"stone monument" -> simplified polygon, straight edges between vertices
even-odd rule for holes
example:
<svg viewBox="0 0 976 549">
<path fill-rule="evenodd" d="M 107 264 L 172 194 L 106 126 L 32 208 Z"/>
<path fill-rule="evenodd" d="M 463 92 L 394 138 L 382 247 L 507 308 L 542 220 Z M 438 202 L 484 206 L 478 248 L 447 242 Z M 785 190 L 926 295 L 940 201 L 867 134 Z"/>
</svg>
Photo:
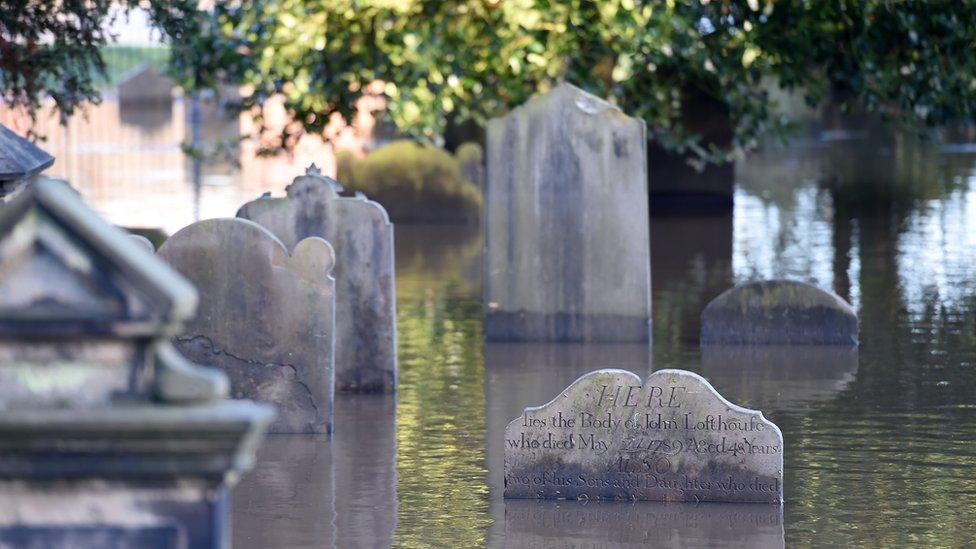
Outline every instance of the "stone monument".
<svg viewBox="0 0 976 549">
<path fill-rule="evenodd" d="M 721 294 L 708 304 L 701 315 L 701 345 L 737 344 L 742 345 L 858 345 L 858 322 L 856 314 L 848 303 L 834 293 L 809 283 L 790 280 L 769 280 L 739 285 Z"/>
<path fill-rule="evenodd" d="M 287 197 L 274 199 L 267 195 L 242 206 L 236 216 L 259 223 L 278 237 L 291 250 L 304 238 L 314 236 L 325 238 L 334 246 L 337 258 L 335 271 L 336 285 L 336 390 L 344 392 L 375 393 L 391 393 L 396 391 L 397 356 L 396 351 L 396 318 L 393 227 L 383 207 L 358 193 L 353 197 L 340 196 L 342 188 L 336 181 L 323 176 L 313 164 L 304 176 L 296 178 L 287 189 Z"/>
<path fill-rule="evenodd" d="M 229 488 L 252 464 L 255 451 L 274 413 L 269 406 L 225 399 L 229 382 L 221 372 L 195 365 L 178 354 L 168 340 L 194 312 L 198 296 L 190 284 L 119 229 L 98 218 L 65 182 L 41 178 L 0 208 L 0 474 L 0 545 L 39 547 L 230 547 L 226 521 Z"/>
<path fill-rule="evenodd" d="M 510 498 L 579 499 L 617 499 L 696 502 L 781 503 L 783 495 L 783 437 L 778 427 L 764 418 L 761 412 L 745 409 L 728 402 L 697 374 L 681 370 L 659 370 L 649 375 L 644 383 L 631 371 L 597 370 L 581 377 L 547 405 L 525 409 L 523 415 L 510 423 L 505 432 L 505 469 L 504 496 Z"/>
<path fill-rule="evenodd" d="M 645 126 L 643 121 L 626 116 L 618 108 L 565 82 L 500 118 L 489 121 L 487 128 L 487 184 L 485 192 L 485 337 L 490 341 L 648 342 L 650 338 L 650 258 Z"/>
<path fill-rule="evenodd" d="M 334 384 L 334 281 L 329 275 L 334 263 L 332 247 L 320 238 L 309 238 L 297 243 L 290 255 L 282 243 L 263 227 L 243 219 L 206 219 L 180 230 L 164 242 L 156 254 L 197 286 L 201 297 L 199 312 L 174 338 L 175 347 L 194 361 L 219 367 L 230 377 L 232 396 L 273 403 L 279 408 L 279 414 L 270 431 L 276 433 L 331 433 Z"/>
</svg>

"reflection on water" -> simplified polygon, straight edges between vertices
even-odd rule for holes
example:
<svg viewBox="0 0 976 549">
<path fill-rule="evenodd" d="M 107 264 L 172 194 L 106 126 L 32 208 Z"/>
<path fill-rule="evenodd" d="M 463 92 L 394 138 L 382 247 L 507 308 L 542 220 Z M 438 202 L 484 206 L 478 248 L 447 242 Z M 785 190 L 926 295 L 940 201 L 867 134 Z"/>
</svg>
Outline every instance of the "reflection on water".
<svg viewBox="0 0 976 549">
<path fill-rule="evenodd" d="M 710 345 L 702 347 L 700 373 L 726 398 L 739 405 L 764 411 L 767 415 L 780 411 L 798 411 L 838 397 L 855 379 L 858 363 L 857 347 L 804 345 L 800 346 L 779 346 Z"/>
<path fill-rule="evenodd" d="M 752 546 L 811 545 L 972 545 L 976 540 L 971 518 L 976 516 L 976 276 L 976 154 L 949 154 L 905 143 L 863 148 L 844 142 L 809 148 L 777 148 L 753 156 L 738 165 L 735 215 L 710 218 L 669 218 L 653 220 L 653 350 L 593 346 L 483 345 L 480 294 L 481 240 L 477 230 L 448 227 L 396 227 L 400 382 L 395 414 L 393 402 L 337 402 L 336 437 L 330 442 L 294 437 L 270 437 L 257 470 L 246 476 L 235 495 L 234 526 L 239 547 L 384 546 L 604 546 L 609 542 L 653 545 L 728 545 L 740 535 Z M 785 503 L 781 522 L 776 508 L 761 507 L 585 506 L 570 502 L 505 502 L 499 497 L 502 430 L 525 406 L 543 404 L 585 371 L 605 366 L 623 367 L 644 375 L 652 367 L 683 367 L 702 373 L 735 402 L 764 409 L 785 433 Z M 706 301 L 729 286 L 759 277 L 792 277 L 826 286 L 851 301 L 861 318 L 858 355 L 827 356 L 813 349 L 724 352 L 697 349 L 698 314 Z M 183 159 L 152 136 L 165 135 L 166 120 L 147 122 L 122 148 L 69 128 L 56 168 L 71 177 L 96 207 L 120 225 L 163 225 L 170 232 L 192 221 L 194 189 L 186 183 Z M 214 166 L 200 193 L 202 215 L 232 215 L 240 203 L 293 177 L 295 171 L 278 170 L 274 180 Z M 181 124 L 186 114 L 174 109 L 170 124 Z M 139 155 L 159 145 L 158 158 Z"/>
<path fill-rule="evenodd" d="M 771 549 L 784 547 L 783 509 L 777 505 L 745 504 L 704 504 L 637 502 L 601 502 L 509 500 L 504 502 L 505 548 L 539 548 L 558 547 L 572 549 L 600 547 L 640 548 L 647 547 L 741 547 Z"/>
</svg>

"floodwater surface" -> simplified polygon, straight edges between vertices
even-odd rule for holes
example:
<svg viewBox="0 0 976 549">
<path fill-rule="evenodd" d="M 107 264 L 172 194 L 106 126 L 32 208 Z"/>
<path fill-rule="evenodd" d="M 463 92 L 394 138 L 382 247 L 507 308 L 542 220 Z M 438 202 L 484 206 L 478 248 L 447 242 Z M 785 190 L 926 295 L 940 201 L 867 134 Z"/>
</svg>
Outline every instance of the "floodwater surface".
<svg viewBox="0 0 976 549">
<path fill-rule="evenodd" d="M 815 140 L 804 147 L 769 148 L 738 163 L 734 213 L 723 215 L 655 215 L 652 224 L 653 346 L 484 344 L 481 321 L 481 237 L 477 228 L 397 226 L 399 389 L 397 397 L 337 397 L 335 438 L 273 436 L 264 443 L 257 468 L 243 478 L 232 497 L 234 547 L 536 547 L 902 545 L 961 546 L 976 543 L 976 201 L 976 157 L 965 147 L 873 146 Z M 785 439 L 785 502 L 784 506 L 508 501 L 501 499 L 504 426 L 527 406 L 544 404 L 584 372 L 606 367 L 626 368 L 643 376 L 653 369 L 684 368 L 701 373 L 731 402 L 761 410 L 782 429 Z M 796 278 L 828 287 L 852 303 L 860 318 L 860 347 L 854 350 L 814 348 L 742 348 L 698 350 L 698 314 L 709 299 L 736 283 L 771 277 Z M 233 214 L 240 202 L 263 190 L 254 181 L 193 189 L 180 171 L 178 184 L 164 184 L 165 200 L 146 219 L 164 217 L 169 231 L 187 222 L 202 191 L 204 216 Z M 152 184 L 100 186 L 75 168 L 99 164 L 83 151 L 67 151 L 51 171 L 70 166 L 82 193 L 113 221 L 129 225 L 154 191 Z"/>
</svg>

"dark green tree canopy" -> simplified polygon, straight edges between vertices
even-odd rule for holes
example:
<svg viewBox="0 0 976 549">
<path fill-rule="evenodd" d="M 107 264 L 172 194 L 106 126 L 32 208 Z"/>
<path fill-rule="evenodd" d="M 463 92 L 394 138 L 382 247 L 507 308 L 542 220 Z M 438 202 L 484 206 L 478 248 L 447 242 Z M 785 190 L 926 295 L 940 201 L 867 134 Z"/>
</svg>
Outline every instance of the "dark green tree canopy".
<svg viewBox="0 0 976 549">
<path fill-rule="evenodd" d="M 334 111 L 349 116 L 370 82 L 384 81 L 391 120 L 404 132 L 431 139 L 441 133 L 448 118 L 482 120 L 499 114 L 564 79 L 617 103 L 628 113 L 646 119 L 650 137 L 672 150 L 687 152 L 700 161 L 723 161 L 755 146 L 762 135 L 782 133 L 789 124 L 778 116 L 768 92 L 773 85 L 802 92 L 813 105 L 833 91 L 843 105 L 876 113 L 916 130 L 956 121 L 973 121 L 976 103 L 976 0 L 951 2 L 915 0 L 491 0 L 219 0 L 207 12 L 196 12 L 196 1 L 148 2 L 155 22 L 171 37 L 173 73 L 191 90 L 235 83 L 247 90 L 238 107 L 247 110 L 279 95 L 296 121 L 281 137 L 285 147 L 303 132 L 320 132 Z M 109 39 L 99 25 L 108 15 L 111 1 L 59 2 L 0 0 L 0 73 L 4 100 L 37 109 L 38 97 L 49 94 L 65 112 L 97 95 L 86 75 L 103 68 L 97 48 Z M 727 113 L 733 129 L 731 143 L 711 143 L 686 122 L 694 97 L 715 100 Z"/>
<path fill-rule="evenodd" d="M 196 0 L 174 0 L 147 2 L 136 0 L 0 0 L 0 99 L 7 105 L 25 107 L 32 117 L 36 115 L 45 96 L 52 98 L 63 117 L 70 115 L 79 104 L 99 100 L 96 79 L 106 71 L 100 49 L 114 39 L 106 30 L 112 18 L 123 12 L 113 9 L 139 6 L 148 10 L 152 21 L 174 40 L 185 40 L 188 32 L 199 30 L 200 26 L 196 21 Z"/>
</svg>

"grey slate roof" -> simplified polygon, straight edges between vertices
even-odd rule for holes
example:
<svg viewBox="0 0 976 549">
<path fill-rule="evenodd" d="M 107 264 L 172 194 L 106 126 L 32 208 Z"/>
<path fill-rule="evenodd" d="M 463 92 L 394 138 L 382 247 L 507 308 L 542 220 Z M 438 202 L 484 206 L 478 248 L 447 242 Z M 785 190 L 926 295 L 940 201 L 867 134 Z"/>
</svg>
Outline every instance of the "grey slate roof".
<svg viewBox="0 0 976 549">
<path fill-rule="evenodd" d="M 55 158 L 32 143 L 1 124 L 0 125 L 0 181 L 11 181 L 31 176 L 38 173 L 52 165 Z"/>
</svg>

